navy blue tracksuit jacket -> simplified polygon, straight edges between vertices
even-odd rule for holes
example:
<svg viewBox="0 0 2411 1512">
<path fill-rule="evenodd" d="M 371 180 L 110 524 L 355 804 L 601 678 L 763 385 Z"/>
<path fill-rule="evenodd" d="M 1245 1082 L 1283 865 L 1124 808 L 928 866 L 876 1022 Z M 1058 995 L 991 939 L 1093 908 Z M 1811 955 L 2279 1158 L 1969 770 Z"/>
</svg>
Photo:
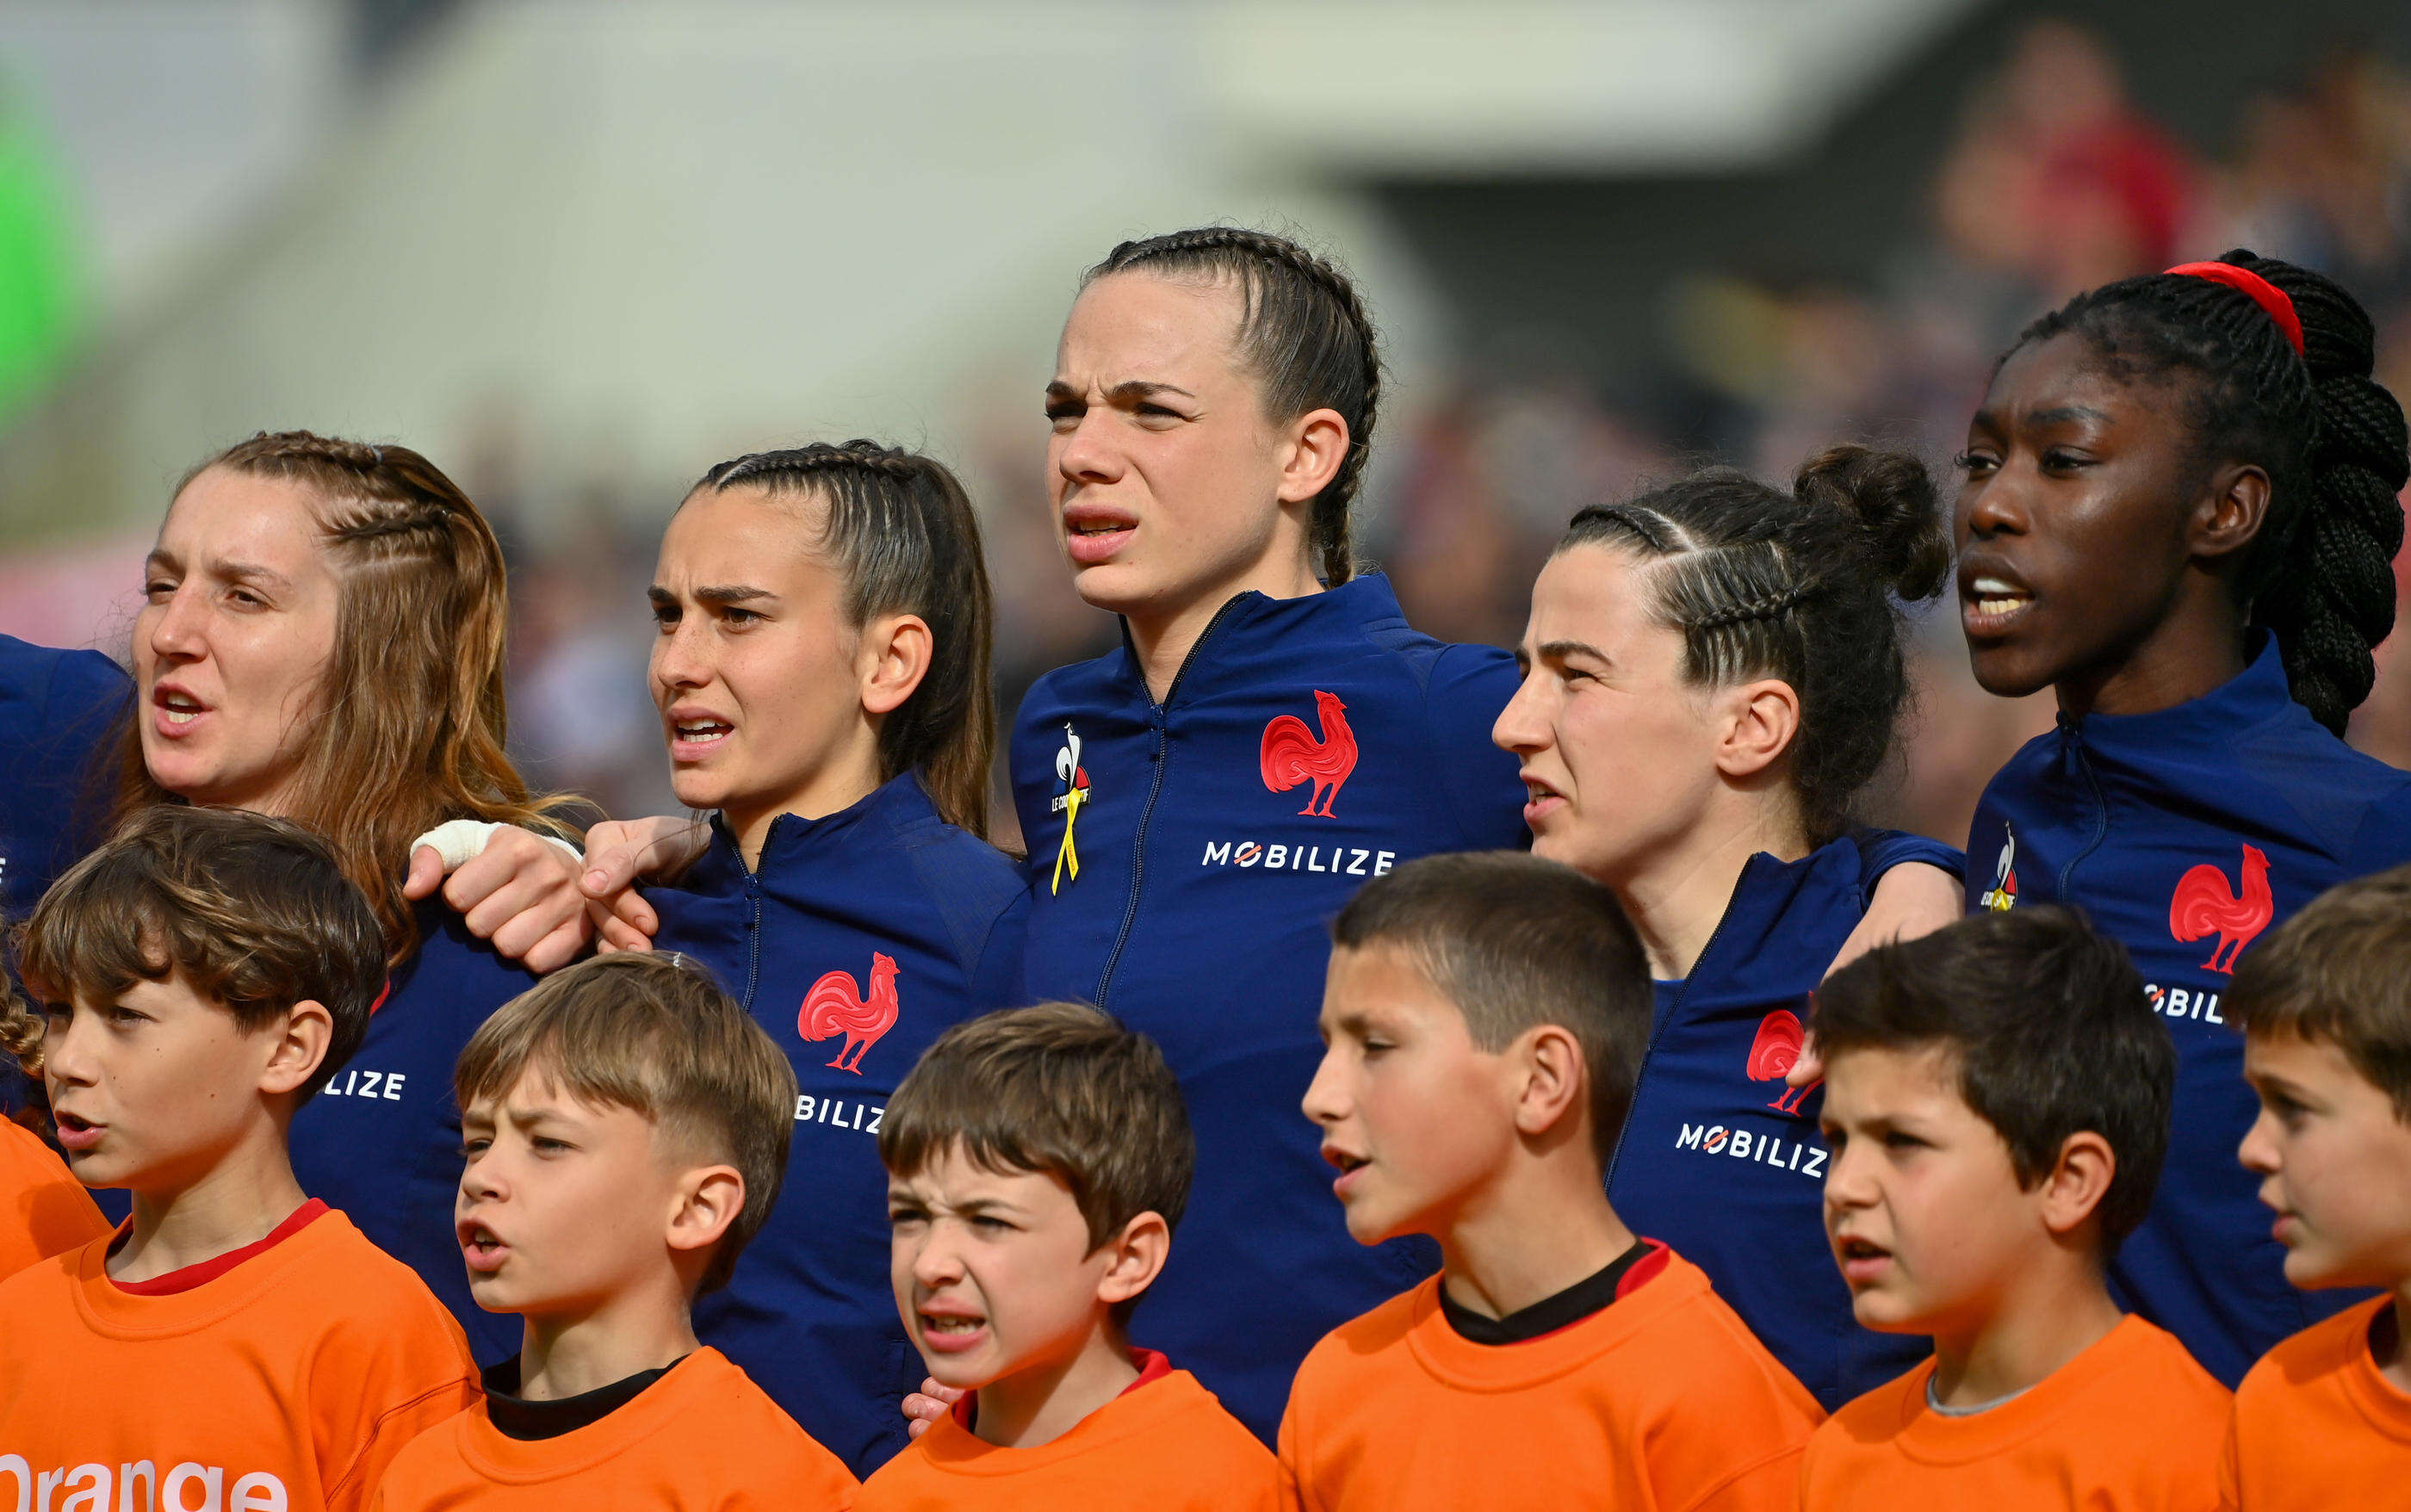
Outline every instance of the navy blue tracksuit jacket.
<svg viewBox="0 0 2411 1512">
<path fill-rule="evenodd" d="M 2362 1294 L 2292 1290 L 2254 1176 L 2238 1164 L 2237 1146 L 2256 1114 L 2257 1099 L 2242 1078 L 2243 1042 L 2218 1011 L 2237 955 L 2330 886 L 2411 859 L 2411 777 L 2345 746 L 2291 700 L 2275 644 L 2263 634 L 2246 671 L 2205 696 L 2155 714 L 2069 719 L 2023 748 L 1988 785 L 1971 828 L 1967 886 L 1971 907 L 2010 908 L 2039 901 L 2071 904 L 2127 946 L 2178 1048 L 2179 1067 L 2168 1158 L 2152 1212 L 2110 1264 L 2113 1289 L 2142 1316 L 2175 1334 L 2207 1370 L 2231 1387 L 2268 1346 Z"/>
<path fill-rule="evenodd" d="M 453 1094 L 453 1069 L 469 1039 L 495 1010 L 533 984 L 536 978 L 469 932 L 462 918 L 438 896 L 418 903 L 415 913 L 422 943 L 389 977 L 389 989 L 357 1053 L 295 1116 L 289 1143 L 295 1174 L 305 1193 L 341 1210 L 379 1247 L 412 1267 L 461 1323 L 480 1364 L 491 1364 L 519 1352 L 522 1329 L 518 1316 L 486 1313 L 471 1297 L 454 1227 L 455 1199 L 463 1170 L 460 1111 Z"/>
<path fill-rule="evenodd" d="M 51 649 L 0 634 L 0 920 L 22 923 L 55 878 L 99 842 L 116 787 L 118 740 L 132 705 L 132 683 L 117 664 L 97 651 Z"/>
<path fill-rule="evenodd" d="M 1386 579 L 1366 575 L 1322 594 L 1282 601 L 1245 592 L 1222 607 L 1159 705 L 1128 647 L 1047 674 L 1024 699 L 1013 734 L 1011 772 L 1031 876 L 1026 996 L 1092 1001 L 1160 1042 L 1183 1088 L 1198 1145 L 1195 1183 L 1165 1271 L 1133 1314 L 1132 1339 L 1191 1371 L 1259 1436 L 1273 1439 L 1296 1365 L 1322 1333 L 1414 1284 L 1437 1268 L 1437 1247 L 1419 1240 L 1366 1249 L 1351 1240 L 1301 1100 L 1322 1054 L 1317 1032 L 1332 916 L 1364 880 L 1425 853 L 1527 845 L 1516 759 L 1491 745 L 1489 730 L 1518 683 L 1512 659 L 1498 647 L 1446 645 L 1409 629 Z M 1085 793 L 1071 820 L 1076 879 L 1062 852 L 1068 793 Z"/>
<path fill-rule="evenodd" d="M 54 880 L 101 840 L 116 786 L 118 740 L 132 703 L 132 681 L 110 658 L 96 651 L 52 649 L 0 634 L 0 929 L 21 923 Z M 0 1117 L 26 1105 L 32 1092 L 14 1062 L 0 1056 Z M 13 956 L 0 969 L 15 971 Z"/>
<path fill-rule="evenodd" d="M 780 1199 L 724 1289 L 698 1301 L 697 1335 L 727 1355 L 815 1439 L 866 1477 L 908 1442 L 899 1403 L 926 1374 L 899 1319 L 890 1285 L 886 1181 L 875 1141 L 888 1096 L 943 1029 L 1006 1002 L 1019 955 L 1022 879 L 1001 851 L 940 819 L 915 775 L 902 775 L 847 809 L 814 821 L 784 814 L 772 821 L 756 869 L 749 873 L 731 834 L 716 817 L 709 850 L 675 885 L 647 891 L 662 920 L 653 946 L 701 959 L 790 1056 L 800 1085 L 789 1161 Z"/>
<path fill-rule="evenodd" d="M 1813 991 L 1865 910 L 1875 877 L 1859 843 L 1841 838 L 1789 865 L 1762 851 L 1748 860 L 1717 928 L 1685 981 L 1660 982 L 1651 1044 L 1607 1182 L 1611 1202 L 1627 1226 L 1670 1244 L 1706 1272 L 1716 1290 L 1828 1411 L 1903 1373 L 1931 1352 L 1929 1340 L 1864 1330 L 1854 1320 L 1850 1294 L 1829 1253 L 1820 1212 L 1828 1148 L 1819 1132 L 1822 1087 L 1790 1091 L 1783 1077 L 1796 1060 Z M 1954 864 L 1957 854 L 1931 842 L 1871 833 L 1863 838 L 1894 858 Z"/>
</svg>

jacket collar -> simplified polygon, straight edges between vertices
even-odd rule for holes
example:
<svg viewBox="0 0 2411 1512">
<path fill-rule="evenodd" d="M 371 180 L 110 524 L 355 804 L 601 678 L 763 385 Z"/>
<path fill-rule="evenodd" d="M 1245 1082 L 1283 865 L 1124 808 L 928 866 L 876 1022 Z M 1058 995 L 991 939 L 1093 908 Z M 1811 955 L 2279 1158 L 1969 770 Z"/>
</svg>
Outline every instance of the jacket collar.
<svg viewBox="0 0 2411 1512">
<path fill-rule="evenodd" d="M 1789 864 L 1763 850 L 1748 858 L 1713 938 L 1694 965 L 1681 994 L 1687 1008 L 1695 1009 L 1724 1003 L 1770 1001 L 1808 992 L 1817 987 L 1841 941 L 1863 914 L 1866 898 L 1863 865 L 1856 841 L 1846 835 Z M 1815 917 L 1799 912 L 1798 905 L 1821 900 L 1834 911 L 1831 923 L 1842 930 L 1828 942 Z"/>
<path fill-rule="evenodd" d="M 816 819 L 782 813 L 771 821 L 760 858 L 759 871 L 766 875 L 805 865 L 822 865 L 831 856 L 849 853 L 859 846 L 862 831 L 890 829 L 913 820 L 935 816 L 934 807 L 921 785 L 917 772 L 907 772 L 888 781 L 848 807 Z M 732 880 L 741 882 L 747 873 L 735 835 L 721 812 L 710 814 L 710 843 L 688 876 L 695 881 Z"/>
<path fill-rule="evenodd" d="M 1226 602 L 1190 652 L 1167 702 L 1184 702 L 1202 685 L 1215 682 L 1218 672 L 1254 654 L 1277 647 L 1285 659 L 1293 658 L 1299 645 L 1394 620 L 1403 627 L 1405 616 L 1384 574 L 1366 572 L 1337 588 L 1293 598 L 1274 599 L 1253 589 L 1242 592 Z M 1114 671 L 1127 691 L 1151 703 L 1125 618 L 1121 621 L 1120 665 Z"/>
<path fill-rule="evenodd" d="M 2294 704 L 2280 652 L 2273 636 L 2264 630 L 2254 632 L 2254 648 L 2244 670 L 2201 696 L 2162 710 L 2132 715 L 2092 714 L 2076 720 L 2062 714 L 2057 723 L 2063 734 L 2080 737 L 2088 745 L 2109 751 L 2142 751 L 2205 740 L 2227 740 L 2244 731 L 2297 711 L 2307 721 L 2308 711 Z"/>
</svg>

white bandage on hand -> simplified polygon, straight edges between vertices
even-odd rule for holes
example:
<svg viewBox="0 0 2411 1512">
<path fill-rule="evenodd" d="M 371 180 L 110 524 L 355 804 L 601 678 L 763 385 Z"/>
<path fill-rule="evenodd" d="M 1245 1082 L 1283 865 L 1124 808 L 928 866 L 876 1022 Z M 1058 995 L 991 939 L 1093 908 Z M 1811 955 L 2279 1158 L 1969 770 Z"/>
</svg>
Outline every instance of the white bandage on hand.
<svg viewBox="0 0 2411 1512">
<path fill-rule="evenodd" d="M 417 836 L 411 844 L 412 852 L 422 846 L 435 850 L 441 858 L 444 871 L 447 875 L 483 851 L 495 832 L 506 827 L 501 823 L 455 819 L 438 825 Z M 549 835 L 537 836 L 562 850 L 575 865 L 582 866 L 584 859 L 582 850 L 560 836 Z"/>
</svg>

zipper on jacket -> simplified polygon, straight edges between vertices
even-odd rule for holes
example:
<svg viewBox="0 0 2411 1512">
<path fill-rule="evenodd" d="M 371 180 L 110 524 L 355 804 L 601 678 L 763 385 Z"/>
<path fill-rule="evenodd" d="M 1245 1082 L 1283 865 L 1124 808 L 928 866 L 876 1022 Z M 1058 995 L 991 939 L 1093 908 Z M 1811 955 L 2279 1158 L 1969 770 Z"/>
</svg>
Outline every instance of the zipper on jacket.
<svg viewBox="0 0 2411 1512">
<path fill-rule="evenodd" d="M 746 874 L 746 891 L 750 910 L 748 928 L 748 967 L 741 1005 L 750 1012 L 753 1003 L 759 975 L 763 906 L 762 893 L 758 876 L 750 868 Z"/>
<path fill-rule="evenodd" d="M 2061 868 L 2058 876 L 2056 900 L 2063 906 L 2068 905 L 2071 894 L 2073 874 L 2078 865 L 2091 855 L 2106 840 L 2108 826 L 2107 800 L 2097 776 L 2092 767 L 2083 742 L 2081 720 L 2062 723 L 2063 741 L 2067 744 L 2093 798 L 2096 813 L 2092 836 Z"/>
<path fill-rule="evenodd" d="M 1162 703 L 1151 702 L 1151 723 L 1155 732 L 1154 774 L 1132 840 L 1131 877 L 1125 912 L 1115 942 L 1098 980 L 1095 1002 L 1100 1009 L 1106 1007 L 1112 978 L 1132 930 L 1143 887 L 1145 844 L 1151 817 L 1162 790 L 1168 758 L 1168 710 L 1188 673 L 1218 628 L 1244 595 L 1235 595 L 1218 609 L 1185 657 Z"/>
</svg>

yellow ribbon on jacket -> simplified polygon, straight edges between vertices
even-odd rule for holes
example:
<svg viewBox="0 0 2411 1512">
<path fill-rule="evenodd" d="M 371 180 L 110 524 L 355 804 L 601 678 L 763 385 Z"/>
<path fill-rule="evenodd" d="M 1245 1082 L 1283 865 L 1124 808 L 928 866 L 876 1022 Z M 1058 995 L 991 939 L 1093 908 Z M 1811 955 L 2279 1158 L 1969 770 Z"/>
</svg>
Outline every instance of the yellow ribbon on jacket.
<svg viewBox="0 0 2411 1512">
<path fill-rule="evenodd" d="M 1056 860 L 1050 894 L 1058 894 L 1067 867 L 1074 881 L 1078 874 L 1079 865 L 1074 839 L 1074 828 L 1077 814 L 1087 796 L 1085 790 L 1074 786 L 1064 796 L 1065 825 Z"/>
</svg>

